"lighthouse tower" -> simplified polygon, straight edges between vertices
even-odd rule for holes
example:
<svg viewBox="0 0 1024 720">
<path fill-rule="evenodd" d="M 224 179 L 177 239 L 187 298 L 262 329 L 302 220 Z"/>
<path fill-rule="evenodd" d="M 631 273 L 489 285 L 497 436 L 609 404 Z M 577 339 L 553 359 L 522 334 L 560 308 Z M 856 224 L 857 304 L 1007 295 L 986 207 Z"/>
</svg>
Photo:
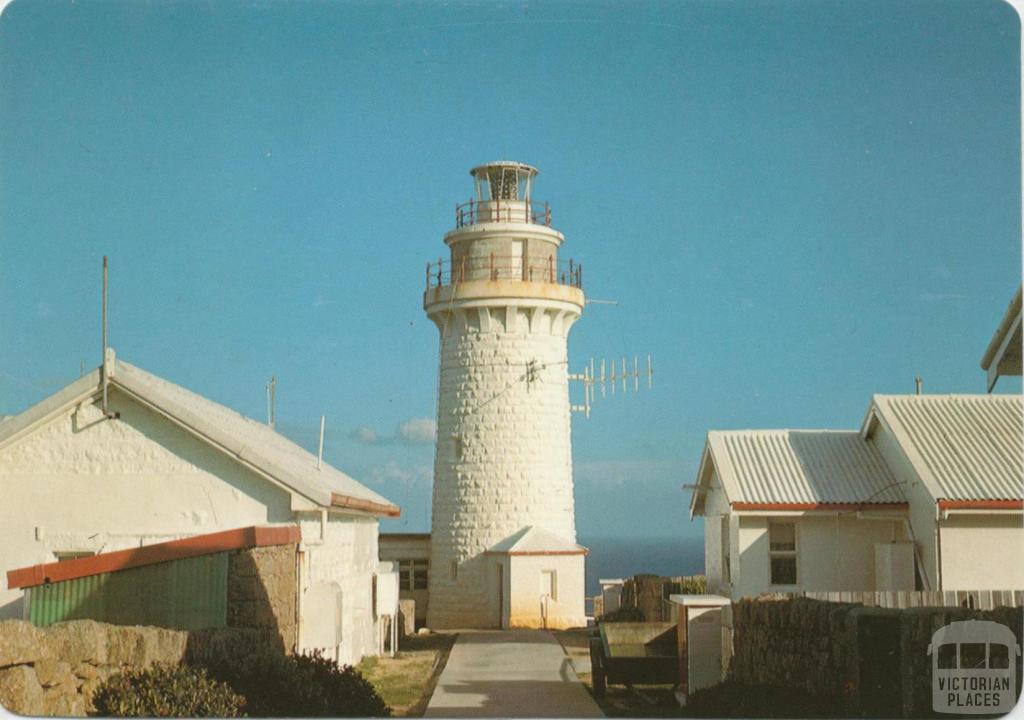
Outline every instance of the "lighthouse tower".
<svg viewBox="0 0 1024 720">
<path fill-rule="evenodd" d="M 424 310 L 440 331 L 440 372 L 430 558 L 428 625 L 433 628 L 476 627 L 566 627 L 584 625 L 584 549 L 576 544 L 573 492 L 566 337 L 584 308 L 581 266 L 557 255 L 565 237 L 551 226 L 550 207 L 531 196 L 537 169 L 518 162 L 499 161 L 471 169 L 476 197 L 456 208 L 455 227 L 443 237 L 451 255 L 428 266 Z"/>
</svg>

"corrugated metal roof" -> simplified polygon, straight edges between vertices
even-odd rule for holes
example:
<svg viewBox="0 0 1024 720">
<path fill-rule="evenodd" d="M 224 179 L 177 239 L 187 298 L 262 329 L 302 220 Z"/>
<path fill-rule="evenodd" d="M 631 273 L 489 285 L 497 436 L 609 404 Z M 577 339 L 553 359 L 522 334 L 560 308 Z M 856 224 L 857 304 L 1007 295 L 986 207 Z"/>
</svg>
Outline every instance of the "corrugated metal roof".
<svg viewBox="0 0 1024 720">
<path fill-rule="evenodd" d="M 398 508 L 388 500 L 327 463 L 318 468 L 316 457 L 263 423 L 248 418 L 228 408 L 121 360 L 117 359 L 114 371 L 110 378 L 111 385 L 158 409 L 206 440 L 228 450 L 241 460 L 257 468 L 283 485 L 325 507 L 339 506 L 334 495 L 366 501 L 397 512 Z M 0 424 L 0 447 L 13 442 L 69 405 L 97 395 L 100 388 L 100 372 L 96 369 L 20 414 Z"/>
<path fill-rule="evenodd" d="M 893 396 L 875 395 L 871 412 L 878 412 L 892 430 L 917 471 L 936 499 L 967 500 L 1007 500 L 1024 498 L 1024 405 L 1019 395 L 924 395 Z M 871 422 L 870 412 L 866 424 Z"/>
<path fill-rule="evenodd" d="M 291 441 L 266 424 L 248 418 L 235 411 L 118 359 L 113 382 L 139 394 L 176 416 L 190 419 L 193 426 L 202 424 L 218 435 L 212 439 L 218 440 L 222 437 L 234 445 L 240 445 L 239 456 L 323 505 L 331 506 L 331 492 L 388 505 L 392 503 L 339 470 L 325 463 L 318 469 L 316 456 Z"/>
<path fill-rule="evenodd" d="M 795 504 L 825 504 L 898 503 L 906 501 L 895 478 L 876 449 L 854 431 L 745 430 L 741 431 L 711 431 L 708 435 L 708 447 L 730 503 Z"/>
</svg>

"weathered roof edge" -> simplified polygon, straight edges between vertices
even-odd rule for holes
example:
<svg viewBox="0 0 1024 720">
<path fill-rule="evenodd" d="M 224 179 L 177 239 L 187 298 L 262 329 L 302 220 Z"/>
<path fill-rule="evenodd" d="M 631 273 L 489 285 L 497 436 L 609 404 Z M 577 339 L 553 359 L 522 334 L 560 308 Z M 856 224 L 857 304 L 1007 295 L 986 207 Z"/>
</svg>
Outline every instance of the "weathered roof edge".
<svg viewBox="0 0 1024 720">
<path fill-rule="evenodd" d="M 185 429 L 191 434 L 259 473 L 271 481 L 321 507 L 377 516 L 398 517 L 401 508 L 365 487 L 368 497 L 357 497 L 311 487 L 278 466 L 256 450 L 232 439 L 231 434 L 200 418 L 186 408 L 165 398 L 153 398 L 144 384 L 134 384 L 129 376 L 117 372 L 117 366 L 130 365 L 116 359 L 114 369 L 108 379 L 110 384 L 133 399 L 163 415 Z M 74 405 L 98 397 L 101 391 L 100 369 L 96 368 L 28 409 L 0 424 L 0 450 L 10 446 Z"/>
<path fill-rule="evenodd" d="M 988 370 L 997 353 L 1001 350 L 1007 339 L 1007 335 L 1021 314 L 1022 308 L 1022 292 L 1024 285 L 1017 288 L 1017 290 L 1008 307 L 980 361 L 980 365 L 983 370 Z"/>
<path fill-rule="evenodd" d="M 35 429 L 72 406 L 91 398 L 100 390 L 100 372 L 98 368 L 86 374 L 18 414 L 10 417 L 0 425 L 0 449 L 7 447 L 30 433 Z"/>
</svg>

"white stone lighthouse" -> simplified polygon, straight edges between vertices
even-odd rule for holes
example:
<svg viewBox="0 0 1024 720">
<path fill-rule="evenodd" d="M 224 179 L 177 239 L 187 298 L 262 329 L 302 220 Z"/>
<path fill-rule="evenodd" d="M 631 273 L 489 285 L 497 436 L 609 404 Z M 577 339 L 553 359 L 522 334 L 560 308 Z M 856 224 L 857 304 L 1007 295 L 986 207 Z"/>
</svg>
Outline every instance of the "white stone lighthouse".
<svg viewBox="0 0 1024 720">
<path fill-rule="evenodd" d="M 584 308 L 581 266 L 557 256 L 565 237 L 552 227 L 549 207 L 531 198 L 536 169 L 523 163 L 503 161 L 472 168 L 476 197 L 457 207 L 455 227 L 443 237 L 451 255 L 428 266 L 424 309 L 440 331 L 440 375 L 430 558 L 428 626 L 435 628 L 474 627 L 566 627 L 584 625 L 584 549 L 576 544 L 573 492 L 567 357 L 567 335 Z"/>
</svg>

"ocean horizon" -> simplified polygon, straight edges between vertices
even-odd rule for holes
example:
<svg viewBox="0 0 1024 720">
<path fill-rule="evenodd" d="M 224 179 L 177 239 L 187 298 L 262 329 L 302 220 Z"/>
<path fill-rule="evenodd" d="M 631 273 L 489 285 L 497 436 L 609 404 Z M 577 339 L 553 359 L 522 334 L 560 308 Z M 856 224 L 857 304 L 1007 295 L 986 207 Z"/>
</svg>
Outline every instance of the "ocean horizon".
<svg viewBox="0 0 1024 720">
<path fill-rule="evenodd" d="M 628 578 L 641 573 L 647 573 L 668 576 L 704 574 L 704 555 L 703 538 L 685 538 L 676 536 L 643 538 L 581 535 L 578 542 L 590 550 L 586 558 L 585 582 L 586 594 L 592 596 L 600 592 L 599 580 L 605 578 Z"/>
</svg>

